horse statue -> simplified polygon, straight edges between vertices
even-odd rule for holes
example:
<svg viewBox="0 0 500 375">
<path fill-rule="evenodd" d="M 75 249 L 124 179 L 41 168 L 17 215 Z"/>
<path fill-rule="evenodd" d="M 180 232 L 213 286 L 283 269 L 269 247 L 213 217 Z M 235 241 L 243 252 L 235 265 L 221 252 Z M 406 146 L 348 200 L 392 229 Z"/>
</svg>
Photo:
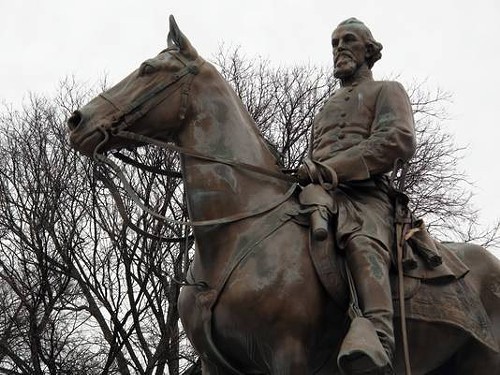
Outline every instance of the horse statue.
<svg viewBox="0 0 500 375">
<path fill-rule="evenodd" d="M 336 360 L 342 340 L 350 324 L 346 313 L 350 292 L 340 267 L 333 273 L 338 289 L 331 295 L 323 285 L 311 254 L 309 230 L 306 221 L 300 219 L 301 208 L 297 196 L 297 185 L 281 172 L 276 160 L 239 98 L 214 67 L 200 56 L 171 16 L 167 48 L 154 57 L 143 62 L 137 70 L 72 114 L 68 121 L 72 147 L 90 157 L 98 157 L 113 149 L 138 147 L 147 143 L 179 151 L 189 214 L 196 241 L 195 255 L 188 274 L 189 285 L 183 287 L 177 304 L 186 334 L 201 358 L 203 374 L 269 374 L 292 375 L 340 373 Z M 483 306 L 492 338 L 489 342 L 457 324 L 413 318 L 409 310 L 407 325 L 411 368 L 414 374 L 490 374 L 500 367 L 500 354 L 495 350 L 500 344 L 500 262 L 482 247 L 469 244 L 448 244 L 471 270 L 462 279 Z M 394 363 L 395 373 L 404 373 L 403 355 L 398 350 Z M 395 317 L 397 347 L 401 346 L 399 318 Z M 446 318 L 445 306 L 436 305 L 437 315 Z M 428 291 L 441 288 L 440 283 L 428 286 Z"/>
</svg>

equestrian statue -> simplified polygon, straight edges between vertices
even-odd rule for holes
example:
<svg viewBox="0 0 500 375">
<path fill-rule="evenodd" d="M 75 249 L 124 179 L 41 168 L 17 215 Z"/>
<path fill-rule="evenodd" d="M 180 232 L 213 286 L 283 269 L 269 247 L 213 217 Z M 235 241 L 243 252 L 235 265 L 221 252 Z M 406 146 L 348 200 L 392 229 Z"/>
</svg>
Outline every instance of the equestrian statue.
<svg viewBox="0 0 500 375">
<path fill-rule="evenodd" d="M 109 166 L 108 151 L 150 144 L 179 152 L 189 216 L 196 242 L 194 257 L 177 305 L 186 334 L 201 358 L 203 375 L 278 374 L 282 375 L 327 374 L 490 374 L 500 367 L 500 262 L 486 250 L 473 244 L 440 243 L 429 236 L 424 224 L 412 216 L 403 187 L 405 167 L 415 151 L 415 131 L 410 101 L 401 83 L 373 80 L 371 69 L 381 55 L 382 46 L 363 23 L 353 17 L 339 24 L 331 36 L 335 76 L 341 84 L 314 119 L 309 152 L 294 177 L 285 174 L 238 96 L 212 65 L 201 57 L 171 16 L 167 48 L 144 62 L 126 78 L 73 113 L 68 120 L 71 145 L 81 153 Z"/>
</svg>

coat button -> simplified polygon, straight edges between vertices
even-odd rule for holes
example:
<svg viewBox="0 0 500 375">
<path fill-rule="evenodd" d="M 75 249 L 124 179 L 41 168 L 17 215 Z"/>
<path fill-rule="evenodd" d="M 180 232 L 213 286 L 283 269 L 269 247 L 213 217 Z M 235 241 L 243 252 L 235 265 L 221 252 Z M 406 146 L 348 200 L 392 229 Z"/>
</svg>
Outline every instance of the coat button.
<svg viewBox="0 0 500 375">
<path fill-rule="evenodd" d="M 348 97 L 347 95 L 344 99 L 345 101 L 349 101 L 350 99 L 349 95 Z"/>
<path fill-rule="evenodd" d="M 338 139 L 344 139 L 345 138 L 345 134 L 343 133 L 339 133 L 338 135 Z"/>
<path fill-rule="evenodd" d="M 344 128 L 347 124 L 346 122 L 342 122 L 339 124 L 340 128 Z"/>
<path fill-rule="evenodd" d="M 339 115 L 344 118 L 345 117 L 347 116 L 347 113 L 343 112 Z"/>
</svg>

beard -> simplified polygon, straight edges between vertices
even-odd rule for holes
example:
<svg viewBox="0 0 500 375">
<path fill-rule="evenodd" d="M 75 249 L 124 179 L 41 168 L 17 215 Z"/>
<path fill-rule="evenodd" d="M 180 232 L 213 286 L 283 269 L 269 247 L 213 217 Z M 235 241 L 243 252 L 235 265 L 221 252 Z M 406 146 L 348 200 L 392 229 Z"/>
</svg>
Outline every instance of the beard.
<svg viewBox="0 0 500 375">
<path fill-rule="evenodd" d="M 335 62 L 334 67 L 334 77 L 336 78 L 343 79 L 348 78 L 354 74 L 357 70 L 358 66 L 354 60 L 350 56 L 342 54 L 338 57 Z"/>
</svg>

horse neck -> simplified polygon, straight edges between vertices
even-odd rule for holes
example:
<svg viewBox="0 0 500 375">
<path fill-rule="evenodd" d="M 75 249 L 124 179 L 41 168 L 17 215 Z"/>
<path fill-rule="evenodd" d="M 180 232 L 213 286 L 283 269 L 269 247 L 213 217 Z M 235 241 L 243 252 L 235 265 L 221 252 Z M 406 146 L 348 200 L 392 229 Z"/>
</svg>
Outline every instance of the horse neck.
<svg viewBox="0 0 500 375">
<path fill-rule="evenodd" d="M 194 87 L 191 102 L 192 112 L 179 137 L 179 145 L 211 157 L 229 159 L 276 171 L 278 170 L 275 157 L 269 150 L 256 125 L 235 93 L 220 76 L 203 83 L 202 89 Z M 219 163 L 206 161 L 186 156 L 183 159 L 183 173 L 189 212 L 192 220 L 208 220 L 226 217 L 270 204 L 283 196 L 289 187 L 289 184 L 272 177 Z M 195 234 L 199 237 L 208 231 L 213 242 L 214 236 L 213 228 L 197 228 Z"/>
</svg>

